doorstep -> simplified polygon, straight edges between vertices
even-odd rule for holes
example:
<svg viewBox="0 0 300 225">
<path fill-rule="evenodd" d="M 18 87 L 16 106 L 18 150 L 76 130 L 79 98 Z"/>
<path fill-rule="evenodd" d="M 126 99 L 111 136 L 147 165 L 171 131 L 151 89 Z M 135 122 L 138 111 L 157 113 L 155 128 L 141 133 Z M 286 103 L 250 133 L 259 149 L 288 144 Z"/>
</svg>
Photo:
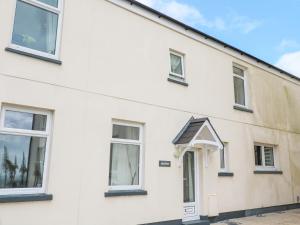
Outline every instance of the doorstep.
<svg viewBox="0 0 300 225">
<path fill-rule="evenodd" d="M 192 220 L 194 221 L 189 221 L 181 223 L 184 225 L 210 225 L 210 222 L 207 220 Z"/>
</svg>

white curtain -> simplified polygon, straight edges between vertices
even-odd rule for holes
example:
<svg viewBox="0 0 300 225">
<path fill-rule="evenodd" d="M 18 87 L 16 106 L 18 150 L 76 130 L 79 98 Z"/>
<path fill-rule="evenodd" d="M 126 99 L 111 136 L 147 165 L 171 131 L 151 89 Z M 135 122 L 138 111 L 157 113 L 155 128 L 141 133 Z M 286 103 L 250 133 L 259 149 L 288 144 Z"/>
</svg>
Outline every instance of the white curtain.
<svg viewBox="0 0 300 225">
<path fill-rule="evenodd" d="M 181 59 L 181 57 L 171 54 L 171 72 L 178 74 L 182 74 L 182 67 L 181 62 L 182 64 Z"/>
<path fill-rule="evenodd" d="M 111 156 L 110 181 L 110 185 L 138 185 L 139 183 L 139 160 L 140 146 L 136 145 L 126 144 L 119 144 L 113 143 L 111 147 Z"/>
</svg>

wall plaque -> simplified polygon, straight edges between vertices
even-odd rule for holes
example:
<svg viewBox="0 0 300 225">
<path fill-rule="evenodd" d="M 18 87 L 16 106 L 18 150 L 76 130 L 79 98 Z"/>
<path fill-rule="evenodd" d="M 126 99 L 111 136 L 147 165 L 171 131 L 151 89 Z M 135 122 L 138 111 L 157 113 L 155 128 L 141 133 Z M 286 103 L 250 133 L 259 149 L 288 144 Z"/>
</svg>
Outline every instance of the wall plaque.
<svg viewBox="0 0 300 225">
<path fill-rule="evenodd" d="M 161 160 L 159 162 L 159 167 L 171 167 L 171 161 L 167 161 Z"/>
</svg>

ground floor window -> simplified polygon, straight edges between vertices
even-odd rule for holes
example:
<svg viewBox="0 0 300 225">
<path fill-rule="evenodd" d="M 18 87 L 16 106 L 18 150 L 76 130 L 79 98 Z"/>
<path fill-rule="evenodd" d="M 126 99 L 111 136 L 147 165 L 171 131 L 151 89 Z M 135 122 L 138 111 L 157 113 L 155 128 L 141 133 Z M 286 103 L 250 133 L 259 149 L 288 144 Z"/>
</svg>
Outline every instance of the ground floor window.
<svg viewBox="0 0 300 225">
<path fill-rule="evenodd" d="M 109 181 L 109 185 L 111 189 L 136 189 L 141 188 L 141 184 L 142 174 L 141 170 L 142 166 L 142 132 L 143 128 L 141 124 L 118 122 L 113 122 L 112 129 L 112 138 L 110 150 L 110 162 Z"/>
<path fill-rule="evenodd" d="M 274 169 L 276 166 L 275 155 L 275 151 L 274 146 L 270 145 L 256 144 L 254 146 L 255 161 L 255 165 L 257 169 Z"/>
<path fill-rule="evenodd" d="M 51 114 L 48 112 L 43 112 L 31 110 L 27 110 L 23 108 L 7 107 L 3 107 L 1 113 L 0 136 L 0 194 L 4 193 L 43 192 L 45 184 L 44 186 L 48 148 L 50 130 Z"/>
<path fill-rule="evenodd" d="M 229 160 L 228 153 L 229 155 L 228 148 L 228 143 L 223 143 L 223 147 L 224 148 L 220 149 L 220 170 L 221 172 L 225 172 L 229 171 Z"/>
</svg>

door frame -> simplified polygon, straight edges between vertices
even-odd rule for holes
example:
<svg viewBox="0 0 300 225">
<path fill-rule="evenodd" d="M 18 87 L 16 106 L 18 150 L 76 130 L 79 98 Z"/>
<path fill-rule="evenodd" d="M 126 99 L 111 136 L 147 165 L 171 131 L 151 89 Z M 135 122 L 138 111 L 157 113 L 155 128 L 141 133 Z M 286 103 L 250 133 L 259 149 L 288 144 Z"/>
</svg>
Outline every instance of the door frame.
<svg viewBox="0 0 300 225">
<path fill-rule="evenodd" d="M 198 151 L 194 149 L 191 149 L 186 152 L 193 152 L 194 154 L 194 172 L 195 180 L 194 185 L 195 185 L 194 189 L 195 193 L 195 202 L 189 203 L 184 203 L 183 201 L 183 216 L 182 220 L 183 222 L 195 220 L 199 220 L 200 218 L 200 178 L 199 153 Z M 193 207 L 194 205 L 195 213 L 192 215 L 186 215 L 185 212 L 186 207 L 190 207 L 189 206 Z M 182 174 L 182 183 L 184 178 Z M 182 168 L 184 168 L 184 165 L 182 164 L 183 165 Z M 184 192 L 184 188 L 182 191 Z"/>
</svg>

